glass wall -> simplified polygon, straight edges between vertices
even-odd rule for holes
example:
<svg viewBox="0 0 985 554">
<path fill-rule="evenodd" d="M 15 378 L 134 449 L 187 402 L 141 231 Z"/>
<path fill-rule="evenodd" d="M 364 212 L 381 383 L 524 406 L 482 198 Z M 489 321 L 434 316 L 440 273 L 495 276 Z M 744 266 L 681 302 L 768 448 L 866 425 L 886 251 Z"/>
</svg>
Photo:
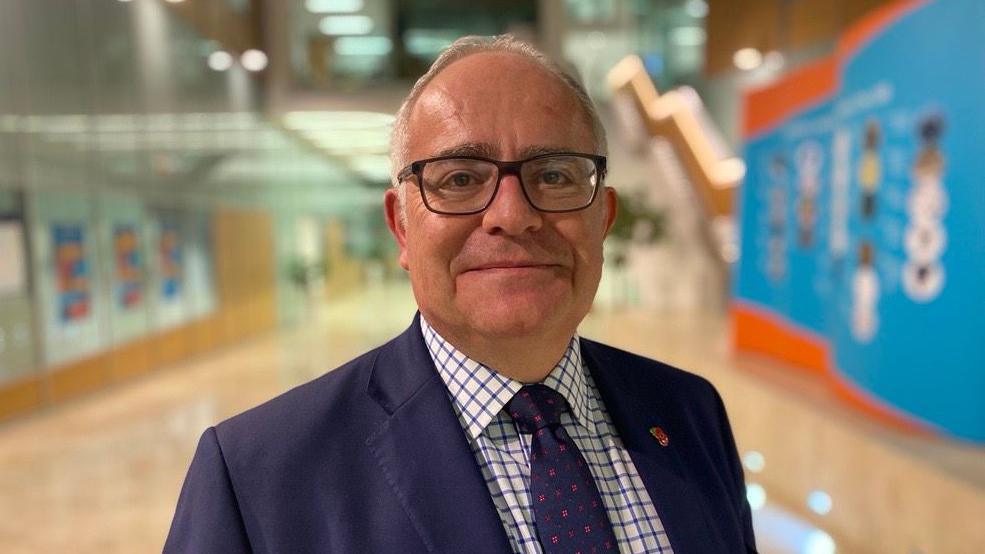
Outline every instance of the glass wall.
<svg viewBox="0 0 985 554">
<path fill-rule="evenodd" d="M 206 185 L 211 170 L 226 157 L 264 141 L 245 134 L 258 130 L 258 85 L 239 65 L 220 73 L 209 68 L 206 60 L 217 44 L 198 36 L 166 3 L 39 0 L 0 3 L 0 258 L 0 385 L 43 369 L 48 370 L 203 316 L 217 307 L 210 234 L 211 209 L 224 194 Z"/>
</svg>

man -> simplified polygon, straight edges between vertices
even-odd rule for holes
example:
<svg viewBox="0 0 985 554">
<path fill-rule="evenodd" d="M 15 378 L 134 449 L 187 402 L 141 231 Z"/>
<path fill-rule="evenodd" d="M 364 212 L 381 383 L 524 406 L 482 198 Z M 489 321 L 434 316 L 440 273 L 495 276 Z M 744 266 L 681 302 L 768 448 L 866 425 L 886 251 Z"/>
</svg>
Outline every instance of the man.
<svg viewBox="0 0 985 554">
<path fill-rule="evenodd" d="M 398 114 L 393 136 L 394 186 L 385 196 L 385 218 L 400 248 L 400 264 L 409 272 L 420 314 L 402 336 L 314 381 L 206 431 L 188 473 L 165 550 L 179 552 L 602 552 L 729 553 L 755 550 L 742 473 L 722 402 L 710 384 L 697 376 L 577 337 L 576 329 L 592 303 L 601 274 L 602 243 L 616 216 L 616 195 L 605 184 L 605 135 L 584 89 L 534 49 L 509 37 L 468 38 L 455 42 L 416 85 Z"/>
</svg>

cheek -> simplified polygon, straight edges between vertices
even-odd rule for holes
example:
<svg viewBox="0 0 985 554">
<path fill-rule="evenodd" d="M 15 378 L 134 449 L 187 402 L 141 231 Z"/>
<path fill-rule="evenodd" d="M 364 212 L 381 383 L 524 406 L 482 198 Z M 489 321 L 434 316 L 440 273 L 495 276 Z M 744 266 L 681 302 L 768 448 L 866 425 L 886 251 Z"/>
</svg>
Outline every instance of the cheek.
<svg viewBox="0 0 985 554">
<path fill-rule="evenodd" d="M 450 276 L 450 267 L 451 261 L 457 253 L 461 251 L 464 234 L 453 225 L 429 224 L 419 224 L 412 227 L 408 236 L 408 256 L 411 266 L 411 271 L 422 275 L 425 280 L 447 280 Z M 431 223 L 444 223 L 440 221 Z"/>
<path fill-rule="evenodd" d="M 603 262 L 603 251 L 600 243 L 580 249 L 578 263 L 580 264 L 578 276 L 583 283 L 591 283 L 596 282 L 600 279 Z"/>
<path fill-rule="evenodd" d="M 570 225 L 559 225 L 558 230 L 573 251 L 578 269 L 583 272 L 599 272 L 603 259 L 603 246 L 604 230 L 601 223 L 594 218 L 588 221 L 572 221 Z"/>
</svg>

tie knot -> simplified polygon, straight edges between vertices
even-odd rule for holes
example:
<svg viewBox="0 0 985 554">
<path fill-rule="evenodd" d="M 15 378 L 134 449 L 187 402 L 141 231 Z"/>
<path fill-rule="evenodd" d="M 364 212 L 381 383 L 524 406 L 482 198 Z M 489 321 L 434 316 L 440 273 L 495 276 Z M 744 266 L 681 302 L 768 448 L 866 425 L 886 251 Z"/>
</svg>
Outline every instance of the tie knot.
<svg viewBox="0 0 985 554">
<path fill-rule="evenodd" d="M 560 415 L 566 407 L 566 402 L 562 395 L 547 386 L 539 384 L 525 386 L 505 405 L 513 419 L 523 433 L 531 434 L 538 429 L 548 426 L 557 426 L 560 422 Z"/>
</svg>

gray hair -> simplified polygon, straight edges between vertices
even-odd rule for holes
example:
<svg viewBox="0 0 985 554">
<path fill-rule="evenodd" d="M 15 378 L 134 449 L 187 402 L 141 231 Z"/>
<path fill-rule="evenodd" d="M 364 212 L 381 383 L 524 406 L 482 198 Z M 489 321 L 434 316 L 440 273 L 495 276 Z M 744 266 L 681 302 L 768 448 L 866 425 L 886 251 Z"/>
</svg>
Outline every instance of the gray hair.
<svg viewBox="0 0 985 554">
<path fill-rule="evenodd" d="M 414 106 L 425 88 L 439 73 L 454 62 L 474 54 L 488 52 L 514 53 L 532 61 L 557 79 L 571 91 L 585 115 L 591 128 L 597 154 L 605 155 L 607 151 L 607 144 L 605 132 L 597 111 L 585 88 L 577 78 L 531 45 L 517 39 L 511 35 L 506 34 L 489 37 L 477 36 L 466 36 L 458 39 L 442 52 L 424 75 L 419 78 L 397 112 L 390 143 L 391 179 L 394 186 L 398 186 L 397 173 L 411 161 L 407 159 L 409 148 L 409 119 Z"/>
</svg>

